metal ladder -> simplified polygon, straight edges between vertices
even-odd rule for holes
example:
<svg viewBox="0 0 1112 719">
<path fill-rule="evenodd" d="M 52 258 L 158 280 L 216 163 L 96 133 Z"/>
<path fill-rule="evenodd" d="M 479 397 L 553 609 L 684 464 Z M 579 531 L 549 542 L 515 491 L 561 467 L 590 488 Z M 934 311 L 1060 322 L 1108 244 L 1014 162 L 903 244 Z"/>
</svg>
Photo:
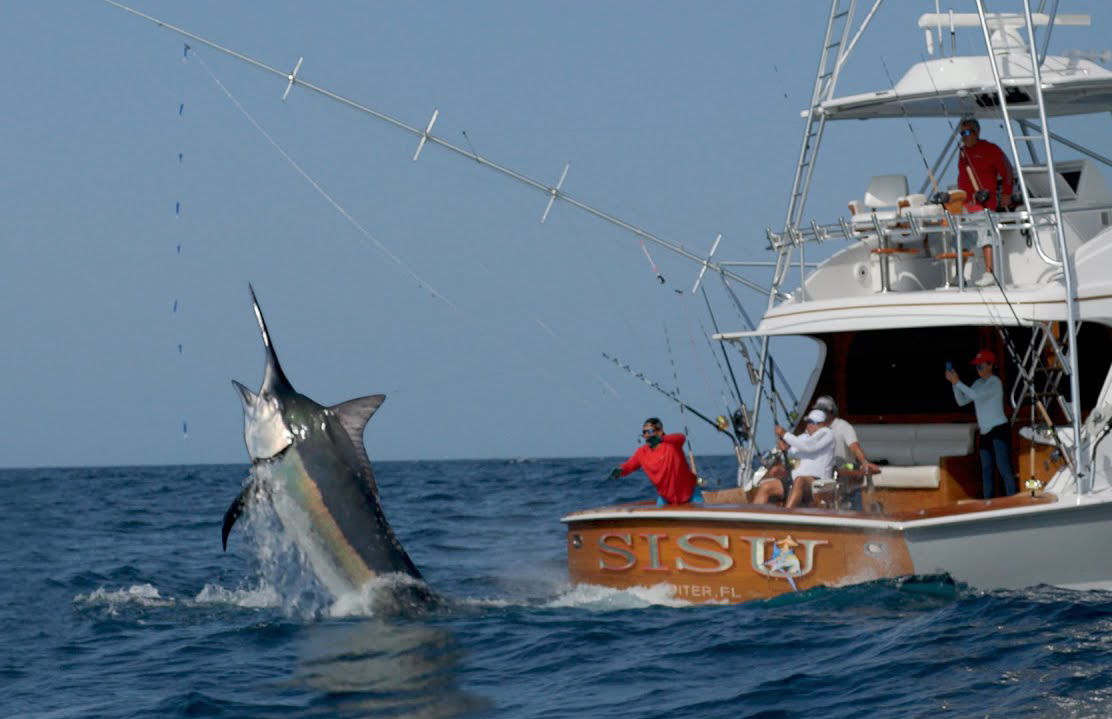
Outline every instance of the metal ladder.
<svg viewBox="0 0 1112 719">
<path fill-rule="evenodd" d="M 1034 29 L 1029 0 L 1023 0 L 1023 18 L 1028 40 L 1024 44 L 1010 28 L 1020 27 L 985 14 L 983 0 L 977 0 L 977 8 L 997 92 L 997 105 L 1003 117 L 1016 178 L 1031 225 L 1035 243 L 1046 262 L 1059 266 L 1063 263 L 1061 257 L 1054 259 L 1042 253 L 1037 233 L 1038 228 L 1046 227 L 1054 234 L 1056 247 L 1062 244 L 1058 235 L 1063 226 L 1055 167 L 1042 95 L 1040 60 L 1036 46 Z M 1038 109 L 1038 125 L 1013 117 L 1009 109 L 1009 89 L 1012 96 L 1022 91 L 1013 85 L 1005 88 L 999 67 L 999 59 L 1003 56 L 1017 56 L 1016 43 L 1023 43 L 1031 69 L 1033 98 Z M 1046 173 L 1051 197 L 1032 197 L 1028 182 L 1028 173 Z M 1014 41 L 1005 43 L 1003 47 L 995 47 L 990 26 L 995 23 L 996 32 Z M 1026 164 L 1020 151 L 1020 143 L 1025 143 L 1031 159 Z M 1035 151 L 1036 147 L 1042 150 L 1044 160 L 1040 164 Z M 1016 134 L 1013 121 L 1019 124 L 1024 134 Z M 1056 18 L 1051 14 L 1047 32 Z"/>
<path fill-rule="evenodd" d="M 1071 350 L 1068 334 L 1060 339 L 1060 324 L 1053 322 L 1035 322 L 1032 326 L 1031 340 L 1022 357 L 1015 357 L 1018 375 L 1011 389 L 1010 398 L 1013 409 L 1010 419 L 1013 423 L 1026 403 L 1039 410 L 1042 420 L 1049 423 L 1047 408 L 1048 401 L 1053 402 L 1062 413 L 1068 423 L 1072 423 L 1073 412 L 1061 392 L 1061 381 L 1070 375 L 1068 354 Z"/>
<path fill-rule="evenodd" d="M 847 42 L 856 0 L 832 0 L 831 7 L 824 38 L 823 45 L 803 134 L 800 152 L 784 224 L 785 227 L 797 226 L 801 218 L 814 167 L 813 161 L 820 145 L 827 117 L 819 111 L 822 102 L 832 96 L 847 48 Z"/>
</svg>

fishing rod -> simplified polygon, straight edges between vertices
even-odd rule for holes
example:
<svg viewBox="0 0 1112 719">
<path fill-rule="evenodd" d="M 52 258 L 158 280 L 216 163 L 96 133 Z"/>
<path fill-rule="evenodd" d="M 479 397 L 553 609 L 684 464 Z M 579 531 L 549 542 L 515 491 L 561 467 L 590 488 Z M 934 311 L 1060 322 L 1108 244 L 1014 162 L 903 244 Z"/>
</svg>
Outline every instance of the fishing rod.
<svg viewBox="0 0 1112 719">
<path fill-rule="evenodd" d="M 568 169 L 566 165 L 557 185 L 551 186 L 447 141 L 431 133 L 440 112 L 436 109 L 423 129 L 410 125 L 394 117 L 362 104 L 338 93 L 304 80 L 299 74 L 303 59 L 299 59 L 293 71 L 287 72 L 127 6 L 114 0 L 103 0 L 103 2 L 256 68 L 286 80 L 284 100 L 295 85 L 351 109 L 372 117 L 418 138 L 418 144 L 413 159 L 417 160 L 426 144 L 438 146 L 544 194 L 550 199 L 540 221 L 545 221 L 554 201 L 559 200 L 586 213 L 633 234 L 641 240 L 653 243 L 691 261 L 707 266 L 741 285 L 767 296 L 772 290 L 688 250 L 684 246 L 660 237 L 642 228 L 566 194 L 562 188 Z M 789 295 L 775 290 L 777 296 L 786 299 Z M 656 271 L 658 281 L 663 282 L 663 275 Z"/>
<path fill-rule="evenodd" d="M 664 388 L 656 382 L 648 378 L 643 374 L 631 368 L 628 364 L 622 363 L 619 359 L 604 352 L 602 356 L 645 384 L 671 400 L 685 410 L 713 427 L 718 431 L 730 437 L 736 447 L 740 447 L 740 440 L 726 429 L 730 422 L 724 417 L 713 420 L 684 402 L 677 394 Z"/>
</svg>

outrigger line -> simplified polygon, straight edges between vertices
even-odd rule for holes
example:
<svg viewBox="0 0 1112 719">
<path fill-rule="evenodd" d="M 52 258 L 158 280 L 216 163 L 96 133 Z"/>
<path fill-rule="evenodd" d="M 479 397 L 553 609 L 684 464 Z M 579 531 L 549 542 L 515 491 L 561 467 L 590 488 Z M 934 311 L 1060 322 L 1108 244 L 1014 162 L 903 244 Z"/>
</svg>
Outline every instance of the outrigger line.
<svg viewBox="0 0 1112 719">
<path fill-rule="evenodd" d="M 649 263 L 651 268 L 660 284 L 665 284 L 665 279 L 657 267 L 650 254 L 642 238 L 640 244 L 642 250 Z"/>
<path fill-rule="evenodd" d="M 798 415 L 793 408 L 798 405 L 798 399 L 780 368 L 773 358 L 770 351 L 768 358 L 768 364 L 771 369 L 780 379 L 792 401 L 792 408 L 789 408 L 777 393 L 770 397 L 767 392 L 762 389 L 770 402 L 770 407 L 775 414 L 776 408 L 775 400 L 779 402 L 785 416 L 793 423 L 798 419 Z M 755 387 L 761 384 L 758 373 L 751 356 L 743 341 L 735 343 L 745 359 L 751 383 Z M 754 330 L 756 326 L 733 289 L 723 279 L 723 285 L 731 297 L 749 330 Z M 758 351 L 754 343 L 754 352 Z M 755 343 L 755 338 L 749 338 Z"/>
<path fill-rule="evenodd" d="M 286 82 L 283 97 L 287 97 L 294 86 L 303 88 L 359 112 L 366 114 L 418 138 L 416 160 L 426 144 L 436 145 L 468 159 L 547 195 L 551 203 L 558 199 L 595 217 L 636 235 L 644 244 L 646 240 L 694 262 L 703 264 L 727 278 L 767 297 L 772 290 L 699 256 L 677 243 L 665 239 L 564 193 L 561 185 L 567 169 L 556 186 L 551 186 L 481 156 L 474 152 L 451 143 L 432 134 L 431 129 L 438 116 L 438 109 L 423 129 L 412 126 L 391 116 L 373 109 L 344 96 L 304 80 L 299 74 L 304 58 L 300 58 L 293 72 L 284 71 L 134 9 L 114 0 L 102 0 L 107 4 L 153 23 L 160 27 L 183 36 L 254 67 L 282 78 Z M 649 257 L 659 282 L 665 281 Z M 776 289 L 775 295 L 786 300 L 788 295 Z M 547 219 L 547 208 L 542 218 Z"/>
<path fill-rule="evenodd" d="M 910 116 L 903 102 L 899 100 L 898 104 L 903 114 L 914 143 L 921 159 L 934 192 L 938 193 L 940 189 L 936 179 L 926 159 L 924 151 L 911 122 Z M 899 96 L 896 90 L 896 86 L 883 55 L 880 60 L 894 95 L 898 100 Z"/>
<path fill-rule="evenodd" d="M 602 356 L 658 392 L 671 400 L 685 410 L 713 427 L 718 431 L 730 437 L 735 446 L 740 447 L 740 440 L 721 423 L 710 418 L 684 402 L 675 392 L 665 389 L 658 383 L 648 378 L 643 374 L 631 368 L 628 364 L 622 363 L 619 359 L 604 352 Z"/>
</svg>

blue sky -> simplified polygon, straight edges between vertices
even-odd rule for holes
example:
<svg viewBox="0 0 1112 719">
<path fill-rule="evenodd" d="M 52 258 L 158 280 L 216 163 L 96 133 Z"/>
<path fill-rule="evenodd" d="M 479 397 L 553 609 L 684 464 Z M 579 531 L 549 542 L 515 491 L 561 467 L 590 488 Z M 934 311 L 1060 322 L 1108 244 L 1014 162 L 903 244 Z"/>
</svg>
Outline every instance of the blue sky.
<svg viewBox="0 0 1112 719">
<path fill-rule="evenodd" d="M 3 467 L 245 461 L 240 406 L 229 379 L 258 387 L 264 360 L 246 289 L 254 283 L 287 373 L 296 388 L 326 405 L 380 391 L 389 397 L 366 433 L 370 455 L 382 459 L 620 455 L 632 451 L 642 419 L 659 414 L 670 431 L 689 427 L 696 453 L 726 453 L 726 442 L 602 358 L 605 351 L 633 365 L 710 414 L 723 411 L 724 379 L 705 337 L 711 326 L 700 297 L 674 291 L 690 288 L 697 268 L 652 245 L 648 250 L 668 282 L 659 285 L 635 237 L 559 204 L 541 226 L 545 197 L 432 146 L 414 163 L 415 138 L 299 89 L 282 102 L 282 80 L 201 47 L 185 61 L 182 38 L 101 2 L 7 2 L 0 37 L 7 58 L 0 268 L 0 430 Z M 135 8 L 276 66 L 291 68 L 304 55 L 301 77 L 421 127 L 438 107 L 437 135 L 544 182 L 555 182 L 568 161 L 567 193 L 701 253 L 723 232 L 720 258 L 766 260 L 764 228 L 782 223 L 825 18 L 825 2 L 267 3 L 133 1 Z M 904 120 L 841 125 L 829 132 L 807 217 L 832 221 L 875 173 L 906 172 L 917 185 L 923 166 Z M 915 21 L 932 3 L 888 3 L 840 86 L 848 93 L 889 87 L 879 57 L 897 78 L 926 51 Z M 298 164 L 367 232 L 360 231 L 305 181 L 223 93 L 217 79 Z M 1097 16 L 1093 28 L 1059 30 L 1054 48 L 1105 49 L 1107 19 Z M 811 359 L 804 347 L 784 344 L 780 358 L 801 385 Z M 915 130 L 931 158 L 949 130 L 945 122 L 921 121 Z M 741 326 L 716 279 L 707 284 L 723 329 Z M 765 298 L 738 289 L 758 317 Z M 1092 12 L 1097 3 L 1063 3 L 1063 12 Z M 971 49 L 977 35 L 965 34 L 958 48 Z"/>
</svg>

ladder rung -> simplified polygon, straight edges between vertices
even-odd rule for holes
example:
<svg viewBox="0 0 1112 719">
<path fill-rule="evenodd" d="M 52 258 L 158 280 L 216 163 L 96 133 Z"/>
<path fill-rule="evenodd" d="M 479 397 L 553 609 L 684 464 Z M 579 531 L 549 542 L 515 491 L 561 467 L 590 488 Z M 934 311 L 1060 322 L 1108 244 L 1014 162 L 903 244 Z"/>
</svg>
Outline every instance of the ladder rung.
<svg viewBox="0 0 1112 719">
<path fill-rule="evenodd" d="M 838 19 L 844 17 L 848 15 L 848 11 L 842 11 L 842 12 L 834 14 L 831 19 Z"/>
<path fill-rule="evenodd" d="M 1042 141 L 1044 138 L 1040 135 L 1036 135 L 1022 136 L 1018 135 L 1013 137 L 1017 141 Z"/>
<path fill-rule="evenodd" d="M 840 40 L 825 46 L 825 50 L 829 50 L 840 46 L 841 42 Z"/>
</svg>

